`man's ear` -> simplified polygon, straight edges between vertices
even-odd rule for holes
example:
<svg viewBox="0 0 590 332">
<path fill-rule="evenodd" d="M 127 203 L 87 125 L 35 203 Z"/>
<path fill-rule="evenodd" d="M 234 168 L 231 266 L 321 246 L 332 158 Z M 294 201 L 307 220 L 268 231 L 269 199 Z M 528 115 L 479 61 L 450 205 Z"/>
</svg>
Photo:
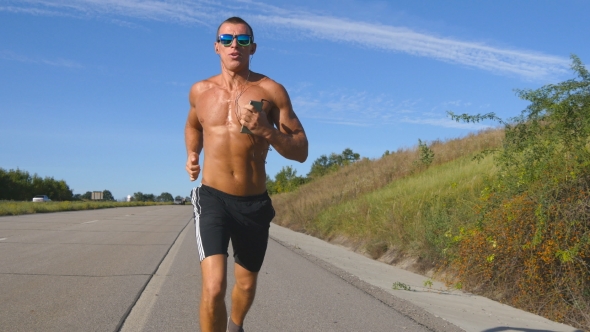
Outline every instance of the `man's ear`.
<svg viewBox="0 0 590 332">
<path fill-rule="evenodd" d="M 217 42 L 215 42 L 214 45 L 215 53 L 218 54 L 219 54 L 219 47 Z"/>
<path fill-rule="evenodd" d="M 252 47 L 250 51 L 250 54 L 253 55 L 256 51 L 256 46 L 258 46 L 254 43 L 252 43 Z"/>
</svg>

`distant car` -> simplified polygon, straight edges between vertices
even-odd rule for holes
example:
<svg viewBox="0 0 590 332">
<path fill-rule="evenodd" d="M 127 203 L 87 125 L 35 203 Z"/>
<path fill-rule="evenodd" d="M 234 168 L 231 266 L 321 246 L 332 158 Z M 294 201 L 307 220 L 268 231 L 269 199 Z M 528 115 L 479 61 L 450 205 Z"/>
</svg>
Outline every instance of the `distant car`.
<svg viewBox="0 0 590 332">
<path fill-rule="evenodd" d="M 185 200 L 181 198 L 176 198 L 175 200 L 174 198 L 173 204 L 178 205 L 183 205 L 185 204 Z"/>
<path fill-rule="evenodd" d="M 47 202 L 52 201 L 47 197 L 49 196 L 43 195 L 36 195 L 32 200 L 32 202 Z"/>
</svg>

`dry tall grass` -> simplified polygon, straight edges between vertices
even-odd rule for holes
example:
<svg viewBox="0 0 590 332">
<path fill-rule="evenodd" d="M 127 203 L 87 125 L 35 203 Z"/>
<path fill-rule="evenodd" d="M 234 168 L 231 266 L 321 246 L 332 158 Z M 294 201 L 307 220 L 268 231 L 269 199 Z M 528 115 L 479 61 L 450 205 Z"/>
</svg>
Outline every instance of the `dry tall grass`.
<svg viewBox="0 0 590 332">
<path fill-rule="evenodd" d="M 276 223 L 299 231 L 307 231 L 306 226 L 323 211 L 333 205 L 342 203 L 383 187 L 394 181 L 424 170 L 417 166 L 415 162 L 419 157 L 416 149 L 403 149 L 382 158 L 374 160 L 362 160 L 331 174 L 327 175 L 301 187 L 297 191 L 273 196 L 273 200 L 277 214 Z M 431 167 L 438 166 L 461 157 L 468 156 L 486 149 L 493 149 L 499 146 L 503 137 L 503 130 L 488 130 L 475 134 L 471 134 L 464 138 L 449 140 L 444 142 L 438 141 L 431 144 L 431 149 L 435 152 L 435 157 Z"/>
<path fill-rule="evenodd" d="M 321 212 L 312 225 L 308 226 L 323 238 L 346 238 L 360 245 L 360 249 L 374 258 L 378 258 L 389 250 L 395 250 L 397 255 L 403 253 L 433 261 L 441 259 L 449 240 L 445 235 L 473 222 L 477 217 L 477 211 L 474 207 L 479 199 L 487 179 L 494 177 L 495 169 L 492 158 L 488 157 L 479 162 L 472 161 L 471 157 L 464 157 L 407 177 L 397 180 L 384 187 L 345 202 L 332 206 Z"/>
</svg>

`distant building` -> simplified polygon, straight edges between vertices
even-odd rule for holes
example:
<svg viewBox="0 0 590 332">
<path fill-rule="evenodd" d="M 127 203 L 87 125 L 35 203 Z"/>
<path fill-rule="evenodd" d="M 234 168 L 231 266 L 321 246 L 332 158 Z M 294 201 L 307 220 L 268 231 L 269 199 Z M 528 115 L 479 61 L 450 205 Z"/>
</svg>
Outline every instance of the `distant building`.
<svg viewBox="0 0 590 332">
<path fill-rule="evenodd" d="M 93 191 L 91 195 L 91 200 L 102 200 L 103 198 L 103 192 L 101 191 Z"/>
<path fill-rule="evenodd" d="M 131 195 L 127 195 L 126 200 L 128 202 L 132 201 L 132 196 Z"/>
</svg>

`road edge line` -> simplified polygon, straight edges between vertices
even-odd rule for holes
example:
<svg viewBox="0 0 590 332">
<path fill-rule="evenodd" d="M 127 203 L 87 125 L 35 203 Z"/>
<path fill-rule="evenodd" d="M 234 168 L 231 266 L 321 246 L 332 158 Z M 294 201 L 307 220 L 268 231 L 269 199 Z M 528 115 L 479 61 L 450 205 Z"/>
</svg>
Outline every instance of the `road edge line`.
<svg viewBox="0 0 590 332">
<path fill-rule="evenodd" d="M 160 268 L 164 261 L 168 256 L 173 247 L 176 245 L 181 234 L 185 231 L 187 227 L 194 218 L 195 217 L 191 217 L 187 222 L 182 229 L 178 234 L 171 245 L 166 252 L 154 270 L 150 275 L 132 303 L 123 316 L 117 326 L 115 330 L 117 332 L 121 332 L 121 331 L 133 309 L 137 304 L 143 294 L 150 283 L 153 277 L 157 272 Z"/>
</svg>

